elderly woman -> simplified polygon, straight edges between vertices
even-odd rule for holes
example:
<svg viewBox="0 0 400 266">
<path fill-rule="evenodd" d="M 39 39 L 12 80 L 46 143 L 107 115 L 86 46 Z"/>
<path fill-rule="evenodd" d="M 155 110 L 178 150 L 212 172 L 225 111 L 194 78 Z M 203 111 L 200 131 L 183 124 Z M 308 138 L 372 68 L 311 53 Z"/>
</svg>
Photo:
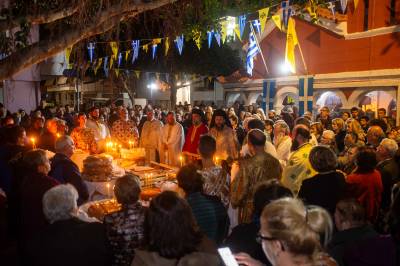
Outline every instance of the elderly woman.
<svg viewBox="0 0 400 266">
<path fill-rule="evenodd" d="M 82 221 L 77 218 L 77 204 L 78 194 L 75 188 L 70 184 L 53 187 L 43 195 L 43 212 L 47 220 L 51 224 L 42 231 L 37 233 L 26 243 L 25 254 L 23 258 L 26 263 L 33 266 L 68 265 L 110 265 L 110 257 L 106 247 L 104 227 L 101 223 L 89 223 Z"/>
<path fill-rule="evenodd" d="M 44 150 L 38 149 L 26 152 L 23 158 L 23 162 L 26 167 L 26 171 L 20 188 L 15 188 L 20 192 L 19 203 L 16 203 L 20 206 L 21 232 L 23 238 L 31 236 L 35 232 L 39 231 L 44 228 L 47 224 L 46 220 L 42 212 L 42 198 L 45 192 L 51 188 L 59 184 L 59 182 L 48 175 L 51 169 L 49 161 Z"/>
<path fill-rule="evenodd" d="M 330 148 L 323 146 L 316 146 L 311 151 L 309 156 L 310 164 L 318 173 L 311 178 L 304 180 L 300 189 L 298 197 L 304 200 L 308 204 L 316 205 L 326 208 L 333 216 L 337 202 L 345 196 L 346 188 L 345 176 L 341 173 L 336 171 L 337 163 L 337 158 L 334 152 Z"/>
<path fill-rule="evenodd" d="M 104 221 L 106 228 L 107 239 L 110 244 L 113 255 L 113 265 L 130 265 L 134 256 L 134 249 L 141 245 L 144 237 L 144 231 L 145 209 L 138 200 L 139 200 L 141 190 L 139 177 L 131 174 L 128 174 L 117 180 L 114 189 L 114 193 L 117 200 L 123 207 L 120 211 L 109 214 L 105 216 Z"/>
<path fill-rule="evenodd" d="M 193 215 L 190 207 L 186 201 L 178 196 L 175 192 L 165 191 L 158 195 L 151 201 L 146 221 L 145 229 L 146 241 L 144 250 L 135 249 L 135 257 L 131 265 L 136 266 L 169 265 L 207 265 L 209 266 L 220 265 L 214 244 L 200 232 Z"/>
</svg>

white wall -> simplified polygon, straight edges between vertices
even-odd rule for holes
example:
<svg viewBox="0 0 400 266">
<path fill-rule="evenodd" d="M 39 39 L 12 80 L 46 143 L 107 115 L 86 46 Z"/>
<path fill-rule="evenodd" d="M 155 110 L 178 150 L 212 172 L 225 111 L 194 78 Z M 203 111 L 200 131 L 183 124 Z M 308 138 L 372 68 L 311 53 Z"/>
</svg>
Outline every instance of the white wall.
<svg viewBox="0 0 400 266">
<path fill-rule="evenodd" d="M 4 104 L 6 108 L 12 112 L 16 112 L 20 107 L 28 112 L 35 109 L 37 105 L 35 93 L 38 93 L 37 98 L 40 102 L 40 69 L 39 65 L 34 65 L 13 76 L 11 79 L 4 81 Z M 31 30 L 29 38 L 29 42 L 32 43 L 39 41 L 39 27 L 35 25 Z"/>
</svg>

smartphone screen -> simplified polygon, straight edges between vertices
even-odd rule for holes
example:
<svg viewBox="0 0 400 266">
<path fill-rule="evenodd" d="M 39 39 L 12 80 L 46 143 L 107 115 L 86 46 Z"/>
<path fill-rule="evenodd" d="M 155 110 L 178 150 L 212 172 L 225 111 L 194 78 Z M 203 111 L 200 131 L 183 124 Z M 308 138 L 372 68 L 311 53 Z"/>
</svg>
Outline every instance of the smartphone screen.
<svg viewBox="0 0 400 266">
<path fill-rule="evenodd" d="M 226 266 L 239 266 L 231 251 L 228 247 L 224 247 L 226 248 L 220 248 L 218 249 L 218 253 L 219 253 L 223 261 Z"/>
</svg>

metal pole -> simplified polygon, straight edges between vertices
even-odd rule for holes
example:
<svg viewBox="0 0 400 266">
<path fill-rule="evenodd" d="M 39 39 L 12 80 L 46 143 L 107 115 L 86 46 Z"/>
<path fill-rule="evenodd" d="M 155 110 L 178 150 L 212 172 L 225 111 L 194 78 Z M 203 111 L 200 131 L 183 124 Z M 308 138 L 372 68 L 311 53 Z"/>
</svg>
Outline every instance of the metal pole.
<svg viewBox="0 0 400 266">
<path fill-rule="evenodd" d="M 269 73 L 269 72 L 265 59 L 263 55 L 263 53 L 259 44 L 258 39 L 253 27 L 252 23 L 250 21 L 250 26 L 251 30 L 255 37 L 256 43 L 257 46 L 260 52 L 261 56 L 261 57 L 263 61 L 264 66 L 267 72 L 268 75 Z"/>
</svg>

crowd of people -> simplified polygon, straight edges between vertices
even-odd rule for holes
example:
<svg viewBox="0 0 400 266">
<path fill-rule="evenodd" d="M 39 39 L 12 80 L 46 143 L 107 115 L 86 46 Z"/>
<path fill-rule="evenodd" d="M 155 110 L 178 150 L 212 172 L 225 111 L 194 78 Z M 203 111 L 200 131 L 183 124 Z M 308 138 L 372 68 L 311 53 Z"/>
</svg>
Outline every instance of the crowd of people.
<svg viewBox="0 0 400 266">
<path fill-rule="evenodd" d="M 324 105 L 317 114 L 306 112 L 300 117 L 295 107 L 285 107 L 279 114 L 271 109 L 266 115 L 262 108 L 241 105 L 236 101 L 232 107 L 219 109 L 208 106 L 177 105 L 175 111 L 167 111 L 150 105 L 127 108 L 123 106 L 94 106 L 84 112 L 76 112 L 68 106 L 50 109 L 42 105 L 28 115 L 23 109 L 12 115 L 0 104 L 0 252 L 7 262 L 22 265 L 220 265 L 222 261 L 216 250 L 221 247 L 229 247 L 240 265 L 256 266 L 261 265 L 399 265 L 400 231 L 400 129 L 386 113 L 385 109 L 379 109 L 375 118 L 356 107 L 347 112 L 331 114 L 330 109 Z M 89 200 L 88 190 L 78 166 L 70 159 L 77 148 L 88 154 L 104 153 L 110 140 L 118 144 L 119 149 L 137 147 L 145 149 L 147 163 L 154 161 L 178 167 L 177 190 L 163 192 L 152 199 L 148 207 L 140 203 L 141 183 L 139 177 L 129 173 L 116 180 L 113 197 L 122 205 L 122 210 L 106 215 L 101 223 L 87 219 L 78 212 L 78 207 Z M 48 150 L 55 154 L 50 159 Z"/>
</svg>

